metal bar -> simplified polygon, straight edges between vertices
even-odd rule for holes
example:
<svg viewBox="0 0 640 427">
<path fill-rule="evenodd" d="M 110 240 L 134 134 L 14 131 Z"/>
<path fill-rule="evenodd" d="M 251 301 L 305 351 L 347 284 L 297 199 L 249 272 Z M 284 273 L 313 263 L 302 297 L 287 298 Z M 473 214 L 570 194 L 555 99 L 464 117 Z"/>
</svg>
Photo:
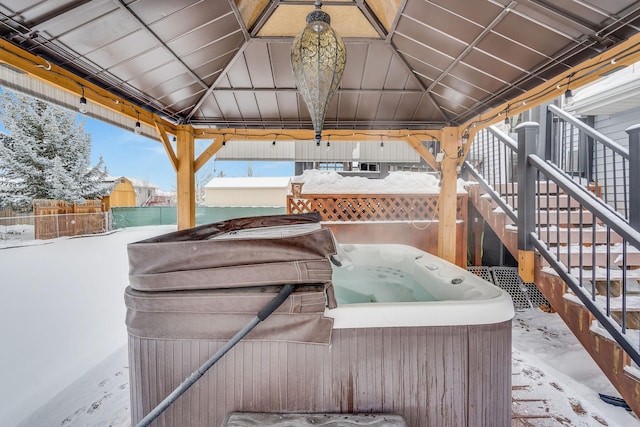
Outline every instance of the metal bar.
<svg viewBox="0 0 640 427">
<path fill-rule="evenodd" d="M 573 197 L 582 205 L 590 211 L 597 217 L 610 225 L 614 232 L 627 239 L 635 247 L 640 248 L 640 231 L 634 229 L 622 218 L 618 215 L 612 215 L 613 210 L 600 202 L 588 191 L 571 180 L 562 175 L 557 173 L 552 164 L 546 162 L 537 155 L 529 155 L 528 160 L 531 164 L 541 171 L 548 177 L 553 176 L 555 183 L 567 193 Z"/>
<path fill-rule="evenodd" d="M 560 108 L 552 104 L 548 105 L 549 111 L 566 121 L 571 123 L 585 133 L 619 154 L 625 157 L 629 157 L 629 152 L 626 148 L 615 142 L 615 141 L 594 129 L 589 126 L 580 120 L 574 117 Z"/>
<path fill-rule="evenodd" d="M 624 209 L 624 217 L 629 219 L 629 199 L 628 201 L 629 195 L 629 184 L 627 178 L 627 174 L 628 162 L 623 157 L 622 162 L 623 183 L 622 187 L 623 189 L 623 193 L 624 201 L 623 199 Z"/>
<path fill-rule="evenodd" d="M 474 178 L 487 194 L 489 194 L 491 197 L 506 214 L 508 216 L 515 222 L 517 222 L 517 216 L 516 212 L 512 208 L 512 207 L 505 203 L 500 196 L 491 185 L 487 182 L 483 176 L 479 174 L 473 166 L 466 160 L 463 165 L 468 173 Z"/>
<path fill-rule="evenodd" d="M 597 235 L 596 224 L 592 224 L 593 228 L 592 239 L 592 246 L 591 244 L 592 252 L 592 266 L 596 266 L 595 259 L 595 251 L 592 249 L 596 247 Z M 592 268 L 591 283 L 591 290 L 592 300 L 595 301 L 596 299 L 596 268 Z"/>
<path fill-rule="evenodd" d="M 636 364 L 640 364 L 640 353 L 636 347 L 631 342 L 627 335 L 622 332 L 619 326 L 609 317 L 603 314 L 602 310 L 589 297 L 581 287 L 577 286 L 575 277 L 567 273 L 560 262 L 548 250 L 545 243 L 540 240 L 533 232 L 529 237 L 532 244 L 547 261 L 558 273 L 562 279 L 576 295 L 588 310 L 593 314 L 596 319 L 623 349 Z"/>
<path fill-rule="evenodd" d="M 607 225 L 607 232 L 606 247 L 607 245 L 606 254 L 606 312 L 607 316 L 611 316 L 611 278 L 610 274 L 611 266 L 611 257 L 610 253 L 611 235 L 611 228 Z M 595 253 L 596 248 L 594 246 L 591 250 Z"/>
<path fill-rule="evenodd" d="M 626 280 L 627 276 L 627 244 L 624 238 L 622 242 L 623 248 L 623 254 L 622 277 L 622 284 L 621 282 L 622 290 L 621 294 L 622 300 L 622 315 L 621 324 L 622 332 L 625 333 L 627 326 L 627 312 L 626 308 L 627 292 Z"/>
<path fill-rule="evenodd" d="M 613 196 L 613 200 L 614 198 L 613 205 L 615 210 L 618 210 L 618 191 L 619 185 L 617 175 L 617 171 L 618 167 L 616 167 L 616 157 L 614 152 L 612 155 L 612 164 L 614 165 L 612 169 L 613 179 L 613 189 L 614 187 Z"/>
<path fill-rule="evenodd" d="M 603 174 L 605 183 L 604 188 L 604 192 L 603 197 L 606 203 L 610 200 L 608 199 L 609 193 L 609 183 L 607 173 L 607 151 L 606 147 L 603 147 L 603 154 L 602 158 L 603 162 Z"/>
<path fill-rule="evenodd" d="M 629 214 L 628 216 L 630 225 L 636 230 L 640 231 L 640 125 L 636 125 L 626 129 L 629 140 L 629 182 L 628 186 L 629 198 Z"/>
</svg>

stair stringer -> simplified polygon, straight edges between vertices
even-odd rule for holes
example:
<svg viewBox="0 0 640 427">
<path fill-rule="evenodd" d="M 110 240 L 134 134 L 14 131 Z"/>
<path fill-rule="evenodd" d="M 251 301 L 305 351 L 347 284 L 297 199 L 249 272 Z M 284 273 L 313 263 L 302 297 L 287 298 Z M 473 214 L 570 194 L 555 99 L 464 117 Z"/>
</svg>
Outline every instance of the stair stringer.
<svg viewBox="0 0 640 427">
<path fill-rule="evenodd" d="M 569 293 L 567 284 L 558 276 L 541 270 L 539 258 L 536 262 L 535 275 L 535 284 L 558 314 L 609 380 L 636 415 L 640 417 L 640 381 L 626 372 L 624 368 L 631 365 L 631 359 L 623 349 L 614 341 L 598 333 L 592 331 L 591 326 L 596 319 L 585 306 L 564 296 Z"/>
<path fill-rule="evenodd" d="M 495 209 L 490 199 L 481 197 L 483 193 L 480 185 L 471 185 L 469 188 L 469 199 L 475 208 L 481 215 L 486 222 L 503 243 L 514 259 L 518 259 L 517 234 L 506 229 L 507 217 L 504 212 L 495 212 Z"/>
<path fill-rule="evenodd" d="M 629 375 L 624 368 L 631 365 L 631 359 L 623 349 L 614 341 L 591 330 L 591 326 L 595 318 L 584 306 L 564 297 L 569 292 L 567 284 L 558 276 L 543 271 L 541 267 L 540 256 L 536 255 L 534 282 L 552 307 L 558 314 L 626 402 L 635 414 L 640 417 L 640 379 Z M 480 185 L 472 185 L 469 189 L 469 200 L 510 252 L 517 260 L 517 233 L 506 228 L 506 214 L 502 212 L 496 212 L 490 199 L 481 197 L 482 193 Z"/>
</svg>

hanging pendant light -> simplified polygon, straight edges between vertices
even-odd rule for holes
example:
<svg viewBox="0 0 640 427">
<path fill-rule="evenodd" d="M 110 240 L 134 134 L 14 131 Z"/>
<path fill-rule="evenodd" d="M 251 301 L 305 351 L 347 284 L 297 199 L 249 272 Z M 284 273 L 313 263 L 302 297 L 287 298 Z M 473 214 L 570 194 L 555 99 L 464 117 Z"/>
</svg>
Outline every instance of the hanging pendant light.
<svg viewBox="0 0 640 427">
<path fill-rule="evenodd" d="M 344 69 L 346 61 L 346 49 L 340 36 L 331 28 L 329 15 L 321 10 L 322 2 L 316 0 L 315 4 L 316 10 L 308 14 L 306 19 L 307 25 L 294 39 L 291 55 L 291 61 L 298 89 L 304 100 L 311 115 L 315 134 L 316 145 L 320 143 L 322 129 L 327 107 L 339 85 Z"/>
</svg>

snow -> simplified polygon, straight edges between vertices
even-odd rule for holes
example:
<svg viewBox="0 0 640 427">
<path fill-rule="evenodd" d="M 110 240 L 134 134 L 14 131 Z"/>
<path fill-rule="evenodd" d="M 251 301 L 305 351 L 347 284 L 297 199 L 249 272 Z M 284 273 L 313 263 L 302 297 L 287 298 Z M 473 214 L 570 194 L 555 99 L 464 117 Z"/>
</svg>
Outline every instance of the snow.
<svg viewBox="0 0 640 427">
<path fill-rule="evenodd" d="M 432 174 L 421 172 L 406 172 L 400 171 L 392 172 L 386 177 L 382 179 L 371 179 L 363 177 L 351 176 L 344 177 L 334 171 L 313 170 L 304 170 L 302 175 L 295 176 L 291 179 L 291 183 L 303 183 L 302 194 L 427 194 L 439 194 L 440 190 L 439 179 Z M 457 192 L 467 194 L 466 181 L 458 178 L 457 185 Z"/>
<path fill-rule="evenodd" d="M 128 266 L 126 252 L 126 243 L 173 231 L 176 226 L 156 226 L 125 229 L 113 234 L 81 238 L 59 238 L 42 245 L 0 249 L 0 268 L 3 280 L 0 316 L 0 329 L 4 345 L 0 360 L 3 371 L 0 386 L 0 425 L 5 427 L 62 426 L 113 426 L 124 427 L 129 425 L 129 394 L 123 292 L 127 282 Z M 613 388 L 558 316 L 535 309 L 516 313 L 513 323 L 513 359 L 514 413 L 532 413 L 537 410 L 554 417 L 539 425 L 533 418 L 528 425 L 615 426 L 640 426 L 640 421 L 623 409 L 601 402 L 598 392 L 618 396 Z"/>
<path fill-rule="evenodd" d="M 0 385 L 0 426 L 11 426 L 53 397 L 119 348 L 126 342 L 125 315 L 123 292 L 128 282 L 128 262 L 125 243 L 175 230 L 175 226 L 129 229 L 108 235 L 78 238 L 62 238 L 38 242 L 46 244 L 17 247 L 0 250 L 0 271 L 2 275 L 0 322 L 0 335 L 4 344 L 0 356 L 0 365 L 3 369 Z"/>
<path fill-rule="evenodd" d="M 291 179 L 290 177 L 213 177 L 205 186 L 205 188 L 226 189 L 262 188 L 287 188 Z"/>
</svg>

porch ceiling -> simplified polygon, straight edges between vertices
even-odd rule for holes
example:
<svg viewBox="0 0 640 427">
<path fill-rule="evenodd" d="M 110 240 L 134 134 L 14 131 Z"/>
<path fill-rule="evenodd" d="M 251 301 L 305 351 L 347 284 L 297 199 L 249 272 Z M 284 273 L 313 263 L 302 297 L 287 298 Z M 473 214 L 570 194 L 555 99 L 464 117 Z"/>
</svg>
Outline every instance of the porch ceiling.
<svg viewBox="0 0 640 427">
<path fill-rule="evenodd" d="M 347 48 L 347 63 L 341 86 L 330 105 L 325 123 L 325 129 L 438 129 L 448 125 L 459 125 L 551 79 L 566 75 L 571 67 L 595 56 L 638 33 L 640 26 L 640 2 L 630 0 L 336 0 L 323 2 L 335 29 L 344 37 Z M 314 1 L 272 0 L 5 0 L 0 1 L 0 39 L 11 43 L 115 95 L 137 108 L 142 108 L 176 124 L 225 128 L 312 128 L 310 117 L 302 98 L 297 93 L 290 62 L 291 39 L 304 25 L 304 18 Z M 98 98 L 97 94 L 87 94 L 87 98 Z"/>
</svg>

